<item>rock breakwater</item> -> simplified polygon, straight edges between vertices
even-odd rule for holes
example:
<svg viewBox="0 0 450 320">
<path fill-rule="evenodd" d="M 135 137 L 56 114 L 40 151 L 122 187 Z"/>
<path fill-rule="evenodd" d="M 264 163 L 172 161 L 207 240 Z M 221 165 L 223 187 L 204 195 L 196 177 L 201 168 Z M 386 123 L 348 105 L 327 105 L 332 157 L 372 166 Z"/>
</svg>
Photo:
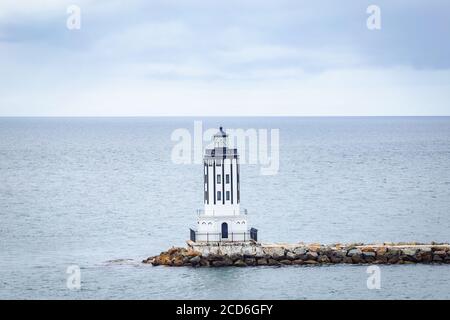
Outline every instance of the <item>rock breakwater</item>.
<svg viewBox="0 0 450 320">
<path fill-rule="evenodd" d="M 196 243 L 189 241 L 187 248 L 174 247 L 155 256 L 147 258 L 142 262 L 154 265 L 204 267 L 218 267 L 233 266 L 237 267 L 260 266 L 314 265 L 335 264 L 386 264 L 443 263 L 450 264 L 450 245 L 433 243 L 429 244 L 409 243 L 358 244 L 335 244 L 331 245 L 311 244 L 262 244 L 253 242 L 233 243 Z"/>
</svg>

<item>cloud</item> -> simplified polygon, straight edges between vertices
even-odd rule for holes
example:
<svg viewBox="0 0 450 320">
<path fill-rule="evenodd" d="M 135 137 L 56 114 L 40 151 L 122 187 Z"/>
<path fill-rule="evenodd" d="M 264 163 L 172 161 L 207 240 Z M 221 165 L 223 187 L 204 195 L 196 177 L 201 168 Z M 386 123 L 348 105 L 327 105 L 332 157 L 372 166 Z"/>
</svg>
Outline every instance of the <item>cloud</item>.
<svg viewBox="0 0 450 320">
<path fill-rule="evenodd" d="M 187 45 L 194 36 L 187 26 L 177 21 L 165 21 L 167 22 L 155 23 L 151 22 L 131 26 L 123 30 L 117 32 L 111 33 L 100 39 L 95 44 L 93 50 L 99 53 L 109 55 L 124 55 L 128 57 L 146 53 L 151 54 L 153 49 L 157 49 L 174 50 Z"/>
<path fill-rule="evenodd" d="M 344 4 L 327 0 L 317 2 L 286 0 L 278 1 L 236 1 L 213 2 L 198 0 L 177 1 L 173 0 L 92 1 L 88 0 L 77 1 L 82 13 L 82 30 L 70 31 L 66 28 L 66 8 L 72 1 L 6 1 L 0 3 L 0 115 L 110 115 L 205 114 L 225 112 L 229 114 L 347 114 L 413 114 L 450 114 L 447 107 L 450 63 L 450 44 L 447 40 L 450 27 L 450 4 L 432 0 L 424 6 L 418 1 L 379 1 L 383 21 L 381 31 L 369 31 L 366 27 L 366 3 L 351 0 Z M 381 102 L 376 107 L 370 96 L 377 96 Z"/>
</svg>

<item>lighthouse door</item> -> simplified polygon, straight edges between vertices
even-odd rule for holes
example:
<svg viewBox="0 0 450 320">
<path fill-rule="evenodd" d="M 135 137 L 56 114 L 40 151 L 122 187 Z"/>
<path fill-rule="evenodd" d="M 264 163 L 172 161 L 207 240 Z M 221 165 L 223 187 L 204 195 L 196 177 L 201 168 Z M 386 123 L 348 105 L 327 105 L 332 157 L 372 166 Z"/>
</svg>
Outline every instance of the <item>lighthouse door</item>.
<svg viewBox="0 0 450 320">
<path fill-rule="evenodd" d="M 224 238 L 228 238 L 228 224 L 224 222 L 223 224 L 222 222 L 221 229 L 221 235 L 222 233 L 221 237 Z"/>
</svg>

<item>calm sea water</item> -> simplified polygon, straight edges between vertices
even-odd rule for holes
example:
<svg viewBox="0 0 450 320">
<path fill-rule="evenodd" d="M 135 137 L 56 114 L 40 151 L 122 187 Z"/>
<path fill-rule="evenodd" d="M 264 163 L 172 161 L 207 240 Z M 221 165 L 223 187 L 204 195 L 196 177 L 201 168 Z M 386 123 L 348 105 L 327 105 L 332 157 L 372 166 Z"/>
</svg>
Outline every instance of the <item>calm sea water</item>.
<svg viewBox="0 0 450 320">
<path fill-rule="evenodd" d="M 140 260 L 175 245 L 183 246 L 189 235 L 188 230 L 195 220 L 195 209 L 202 207 L 202 165 L 176 165 L 170 160 L 173 143 L 169 137 L 175 128 L 186 128 L 193 132 L 193 120 L 202 120 L 205 128 L 223 126 L 227 128 L 276 128 L 280 130 L 280 168 L 277 175 L 262 176 L 258 165 L 243 165 L 241 171 L 242 206 L 248 208 L 250 223 L 259 229 L 259 238 L 264 242 L 315 242 L 450 241 L 450 117 L 419 118 L 397 117 L 393 118 L 94 118 L 0 118 L 0 298 L 59 298 L 68 299 L 91 298 L 195 298 L 199 299 L 280 298 L 299 299 L 320 298 L 450 298 L 450 265 L 432 266 L 427 265 L 381 266 L 381 290 L 368 290 L 366 266 L 284 267 L 201 269 L 154 267 L 140 264 Z M 70 265 L 81 266 L 82 290 L 74 291 L 66 288 L 66 268 Z"/>
</svg>

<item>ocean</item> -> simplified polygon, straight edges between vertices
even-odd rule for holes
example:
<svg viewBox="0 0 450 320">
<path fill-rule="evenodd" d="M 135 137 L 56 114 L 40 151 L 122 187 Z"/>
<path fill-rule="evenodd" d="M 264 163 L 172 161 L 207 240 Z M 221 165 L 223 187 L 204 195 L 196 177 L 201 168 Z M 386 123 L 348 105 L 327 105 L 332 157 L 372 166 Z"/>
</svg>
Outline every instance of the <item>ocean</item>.
<svg viewBox="0 0 450 320">
<path fill-rule="evenodd" d="M 273 175 L 263 175 L 259 164 L 242 164 L 241 169 L 241 206 L 248 209 L 249 223 L 258 229 L 258 239 L 263 242 L 375 243 L 386 242 L 449 242 L 450 236 L 450 117 L 280 117 L 162 118 L 0 118 L 0 299 L 7 299 L 368 299 L 450 299 L 450 265 L 380 265 L 381 289 L 367 289 L 367 265 L 349 265 L 236 268 L 169 268 L 140 264 L 141 260 L 174 246 L 184 246 L 196 218 L 196 209 L 203 207 L 203 166 L 197 163 L 181 164 L 173 162 L 173 150 L 176 142 L 171 139 L 174 130 L 183 128 L 193 133 L 194 121 L 202 121 L 203 128 L 279 129 L 279 170 Z M 79 290 L 67 288 L 68 266 L 80 267 L 81 286 Z"/>
</svg>

